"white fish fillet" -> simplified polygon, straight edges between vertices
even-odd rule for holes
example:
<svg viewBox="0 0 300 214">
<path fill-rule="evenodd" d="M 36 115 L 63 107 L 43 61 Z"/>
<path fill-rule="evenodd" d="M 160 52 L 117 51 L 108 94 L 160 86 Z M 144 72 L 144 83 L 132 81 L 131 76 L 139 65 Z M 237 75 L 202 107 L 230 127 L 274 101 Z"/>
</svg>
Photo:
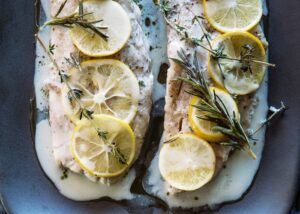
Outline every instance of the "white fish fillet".
<svg viewBox="0 0 300 214">
<path fill-rule="evenodd" d="M 185 71 L 171 60 L 170 63 L 170 67 L 168 71 L 167 81 L 165 113 L 164 129 L 165 133 L 165 140 L 166 140 L 178 133 L 182 132 L 190 134 L 191 130 L 188 119 L 188 108 L 191 96 L 186 91 L 188 86 L 175 79 L 180 76 L 184 76 Z M 172 0 L 170 3 L 171 7 L 174 8 L 168 18 L 172 23 L 176 23 L 185 28 L 191 37 L 200 38 L 204 35 L 200 27 L 196 24 L 192 24 L 192 20 L 195 15 L 203 15 L 203 7 L 199 0 Z M 168 56 L 171 58 L 177 58 L 177 52 L 182 48 L 186 52 L 192 54 L 196 51 L 201 65 L 206 68 L 208 52 L 200 47 L 196 48 L 187 42 L 183 41 L 181 36 L 176 31 L 169 26 L 167 30 L 168 36 Z M 215 152 L 217 160 L 216 161 L 216 176 L 217 174 L 227 160 L 230 154 L 231 148 L 218 145 L 219 144 L 211 144 Z M 212 39 L 219 35 L 220 33 L 214 30 L 205 22 L 205 28 L 210 34 Z M 266 41 L 260 27 L 258 27 L 252 31 L 260 36 L 265 45 L 267 45 Z M 250 118 L 247 117 L 247 112 L 241 108 L 241 113 L 243 118 L 244 124 L 246 123 L 249 127 L 249 122 Z M 244 99 L 243 103 L 247 102 L 249 104 L 249 108 L 256 104 L 250 99 Z M 169 192 L 172 194 L 180 191 L 170 186 Z M 206 73 L 208 83 L 212 82 Z"/>
<path fill-rule="evenodd" d="M 132 28 L 131 36 L 127 44 L 114 58 L 119 59 L 130 67 L 137 77 L 139 81 L 143 81 L 144 85 L 140 90 L 139 104 L 137 114 L 133 122 L 132 128 L 136 137 L 137 146 L 136 159 L 139 154 L 148 125 L 152 101 L 151 99 L 152 93 L 153 77 L 150 71 L 150 67 L 149 46 L 144 37 L 144 34 L 141 27 L 140 12 L 137 6 L 131 0 L 117 0 L 125 10 L 127 12 L 131 22 Z M 49 95 L 49 113 L 53 143 L 53 152 L 56 162 L 74 172 L 80 173 L 83 172 L 72 156 L 69 145 L 71 136 L 74 126 L 63 112 L 61 93 L 61 89 L 62 85 L 59 78 L 58 71 L 53 68 L 49 70 L 49 81 L 48 85 Z M 73 44 L 69 34 L 68 29 L 61 27 L 53 27 L 51 31 L 51 42 L 56 45 L 54 52 L 54 57 L 61 69 L 68 70 L 68 66 L 65 62 L 65 57 L 69 57 L 71 53 L 78 53 L 78 51 Z M 61 15 L 67 15 L 73 12 L 78 6 L 78 0 L 69 0 L 66 5 Z M 51 14 L 55 14 L 63 0 L 56 0 L 50 2 L 51 8 Z M 121 176 L 119 178 L 109 179 L 104 179 L 100 178 L 100 181 L 104 183 L 111 183 L 119 179 Z M 84 172 L 85 175 L 92 180 L 96 180 L 98 179 Z"/>
<path fill-rule="evenodd" d="M 188 119 L 188 108 L 191 96 L 185 92 L 189 87 L 178 81 L 173 81 L 180 76 L 184 76 L 185 71 L 174 62 L 170 60 L 170 67 L 168 71 L 165 113 L 164 130 L 166 139 L 168 139 L 179 132 L 190 133 L 191 130 Z M 169 17 L 171 21 L 185 27 L 188 31 L 190 35 L 196 36 L 197 38 L 201 38 L 203 34 L 198 25 L 192 25 L 191 21 L 195 14 L 202 14 L 202 6 L 198 0 L 179 1 L 173 0 L 171 4 L 173 8 L 177 8 L 176 12 L 172 13 Z M 177 58 L 177 53 L 182 47 L 185 51 L 193 54 L 195 50 L 193 46 L 183 41 L 182 40 L 181 36 L 168 26 L 168 57 Z M 228 158 L 229 153 L 231 149 L 228 147 L 226 148 L 216 144 L 212 144 L 216 155 L 216 171 L 217 173 L 223 164 Z M 207 60 L 207 51 L 199 48 L 198 47 L 197 52 L 201 65 L 205 67 Z M 179 191 L 171 187 L 170 188 L 170 193 L 178 192 Z M 212 38 L 216 37 L 220 33 L 212 32 Z"/>
</svg>

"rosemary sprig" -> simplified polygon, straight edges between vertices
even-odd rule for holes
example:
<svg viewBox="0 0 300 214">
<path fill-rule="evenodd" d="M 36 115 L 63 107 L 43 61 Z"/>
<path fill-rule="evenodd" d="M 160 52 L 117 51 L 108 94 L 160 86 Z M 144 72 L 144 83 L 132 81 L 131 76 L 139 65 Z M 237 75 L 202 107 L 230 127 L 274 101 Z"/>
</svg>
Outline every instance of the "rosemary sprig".
<svg viewBox="0 0 300 214">
<path fill-rule="evenodd" d="M 256 156 L 252 150 L 250 146 L 250 140 L 244 129 L 240 123 L 234 112 L 230 113 L 223 102 L 220 98 L 215 92 L 211 92 L 207 83 L 204 76 L 204 72 L 200 68 L 200 67 L 196 54 L 195 52 L 194 57 L 192 61 L 183 50 L 178 52 L 179 58 L 172 58 L 173 61 L 178 64 L 185 69 L 187 77 L 179 77 L 178 79 L 186 83 L 190 86 L 189 94 L 199 97 L 201 100 L 199 105 L 195 105 L 194 107 L 201 111 L 205 112 L 204 116 L 198 119 L 207 120 L 216 123 L 214 130 L 219 131 L 228 137 L 230 141 L 220 143 L 223 145 L 228 145 L 232 146 L 236 149 L 242 149 L 247 151 L 250 156 L 254 159 L 256 159 Z"/>
<path fill-rule="evenodd" d="M 79 26 L 86 30 L 86 31 L 90 33 L 94 33 L 98 35 L 106 41 L 108 40 L 109 36 L 101 31 L 102 30 L 107 29 L 107 27 L 103 26 L 99 27 L 94 25 L 103 21 L 103 19 L 90 21 L 86 19 L 86 16 L 93 14 L 91 13 L 84 13 L 83 6 L 83 1 L 79 1 L 79 12 L 77 13 L 72 14 L 68 16 L 60 17 L 59 16 L 63 9 L 66 4 L 67 0 L 65 0 L 61 5 L 55 16 L 50 20 L 44 23 L 42 27 L 39 29 L 42 29 L 47 26 L 62 26 L 67 28 L 71 28 L 75 26 L 73 25 Z"/>
<path fill-rule="evenodd" d="M 203 26 L 201 19 L 205 19 L 201 16 L 196 15 L 191 11 L 190 11 L 194 16 L 192 20 L 192 24 L 197 23 L 200 27 L 203 34 L 202 38 L 196 38 L 189 35 L 187 31 L 184 27 L 172 22 L 168 19 L 167 15 L 172 9 L 167 0 L 165 0 L 160 2 L 160 8 L 163 14 L 165 20 L 168 25 L 174 30 L 184 39 L 189 42 L 193 45 L 198 46 L 204 49 L 210 53 L 213 59 L 217 60 L 220 71 L 223 71 L 218 60 L 221 59 L 225 59 L 235 61 L 239 61 L 241 64 L 241 71 L 248 71 L 252 72 L 251 66 L 255 63 L 270 67 L 276 67 L 276 65 L 274 64 L 258 60 L 255 59 L 253 53 L 254 49 L 249 44 L 245 44 L 244 49 L 241 53 L 239 58 L 232 58 L 227 56 L 224 52 L 224 47 L 219 47 L 213 50 L 210 40 L 210 36 Z M 209 47 L 205 47 L 207 46 L 203 43 L 204 37 Z"/>
<path fill-rule="evenodd" d="M 39 43 L 43 49 L 45 53 L 46 53 L 56 69 L 58 70 L 60 78 L 61 78 L 61 82 L 64 82 L 68 88 L 68 97 L 71 103 L 75 101 L 78 105 L 80 109 L 80 120 L 84 117 L 89 120 L 91 120 L 92 124 L 100 139 L 104 140 L 107 143 L 111 150 L 112 155 L 122 164 L 127 164 L 127 162 L 126 157 L 122 153 L 115 143 L 110 143 L 106 141 L 108 132 L 104 130 L 99 129 L 94 123 L 93 116 L 93 111 L 88 109 L 83 106 L 80 100 L 80 98 L 83 94 L 82 90 L 72 88 L 70 84 L 69 83 L 69 76 L 67 73 L 60 69 L 57 63 L 53 58 L 51 54 L 43 42 L 39 37 L 38 35 L 35 35 L 36 39 Z M 80 65 L 79 61 L 75 56 L 71 54 L 69 60 L 70 64 L 76 66 L 78 66 L 79 72 L 83 70 L 79 69 Z"/>
</svg>

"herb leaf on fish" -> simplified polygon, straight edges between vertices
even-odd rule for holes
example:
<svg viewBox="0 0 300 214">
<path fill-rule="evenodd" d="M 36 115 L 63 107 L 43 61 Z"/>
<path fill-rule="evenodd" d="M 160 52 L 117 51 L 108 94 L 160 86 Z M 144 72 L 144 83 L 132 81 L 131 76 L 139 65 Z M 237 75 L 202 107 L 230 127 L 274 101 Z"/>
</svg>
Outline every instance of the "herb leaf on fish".
<svg viewBox="0 0 300 214">
<path fill-rule="evenodd" d="M 97 133 L 100 138 L 106 143 L 107 143 L 111 151 L 111 152 L 116 159 L 122 164 L 126 164 L 127 166 L 127 161 L 125 155 L 124 157 L 124 153 L 123 155 L 120 150 L 117 146 L 115 142 L 109 143 L 106 141 L 108 139 L 107 135 L 109 134 L 107 131 L 99 129 L 100 128 L 96 128 Z"/>
<path fill-rule="evenodd" d="M 79 89 L 74 88 L 74 89 L 69 90 L 68 93 L 68 98 L 70 102 L 73 102 L 74 98 L 73 94 L 74 94 L 76 98 L 80 99 L 83 94 L 83 93 L 84 92 Z"/>
<path fill-rule="evenodd" d="M 55 49 L 55 44 L 52 44 L 51 41 L 49 41 L 48 50 L 49 53 L 53 55 L 55 53 L 53 52 Z"/>
<path fill-rule="evenodd" d="M 158 0 L 157 2 L 159 5 L 162 12 L 166 14 L 167 13 L 172 10 L 172 9 L 169 4 L 169 0 Z"/>
<path fill-rule="evenodd" d="M 168 26 L 174 30 L 185 40 L 195 46 L 199 46 L 209 52 L 214 60 L 217 60 L 220 71 L 223 73 L 219 62 L 218 61 L 220 59 L 225 59 L 233 61 L 238 61 L 241 65 L 241 70 L 245 72 L 249 71 L 251 74 L 252 72 L 251 66 L 254 64 L 260 64 L 269 67 L 276 67 L 276 65 L 274 64 L 258 60 L 256 60 L 253 53 L 255 51 L 251 45 L 247 44 L 244 45 L 239 58 L 235 58 L 229 57 L 224 53 L 224 47 L 219 47 L 216 49 L 212 49 L 211 39 L 209 33 L 205 29 L 202 23 L 204 17 L 197 15 L 190 11 L 194 16 L 192 19 L 192 24 L 197 23 L 201 29 L 203 35 L 200 39 L 189 35 L 185 27 L 182 26 L 177 23 L 173 23 L 172 21 L 168 19 L 168 14 L 172 9 L 170 5 L 169 6 L 169 1 L 161 1 L 159 4 L 165 20 Z M 208 44 L 208 48 L 203 42 L 204 38 Z M 169 8 L 166 12 L 165 8 Z"/>
<path fill-rule="evenodd" d="M 105 26 L 96 26 L 95 24 L 103 22 L 103 19 L 90 21 L 86 19 L 87 16 L 93 14 L 91 13 L 84 13 L 83 6 L 83 1 L 79 1 L 79 11 L 80 12 L 71 14 L 71 15 L 60 17 L 59 16 L 67 2 L 67 0 L 65 0 L 61 5 L 55 16 L 50 20 L 44 23 L 42 27 L 39 29 L 43 29 L 46 26 L 62 26 L 68 28 L 73 28 L 74 26 L 75 25 L 81 27 L 87 31 L 91 33 L 95 33 L 106 41 L 108 40 L 109 36 L 105 33 L 101 31 L 108 28 Z"/>
</svg>

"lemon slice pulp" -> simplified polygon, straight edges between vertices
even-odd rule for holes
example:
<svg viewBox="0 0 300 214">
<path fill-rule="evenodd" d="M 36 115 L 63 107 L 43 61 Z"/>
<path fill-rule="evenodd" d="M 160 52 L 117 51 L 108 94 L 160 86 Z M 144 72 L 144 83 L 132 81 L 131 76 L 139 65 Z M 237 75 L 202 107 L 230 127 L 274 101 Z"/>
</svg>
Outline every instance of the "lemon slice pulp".
<svg viewBox="0 0 300 214">
<path fill-rule="evenodd" d="M 71 151 L 75 159 L 82 169 L 95 176 L 102 177 L 113 177 L 121 174 L 132 164 L 135 153 L 135 139 L 133 131 L 128 124 L 117 118 L 107 115 L 94 115 L 93 120 L 82 119 L 74 129 L 71 142 Z M 119 149 L 120 154 L 124 155 L 127 164 L 121 163 L 116 157 L 112 148 L 114 146 Z M 96 128 L 106 134 L 104 138 L 99 136 L 96 130 Z"/>
<path fill-rule="evenodd" d="M 192 129 L 195 134 L 204 139 L 210 142 L 219 142 L 223 140 L 226 140 L 226 136 L 221 133 L 222 132 L 214 131 L 213 129 L 216 125 L 215 123 L 199 118 L 204 118 L 207 113 L 200 110 L 195 107 L 196 106 L 201 104 L 201 99 L 195 96 L 191 99 L 191 101 L 189 107 L 188 114 L 189 122 Z M 233 118 L 233 113 L 239 121 L 240 117 L 238 109 L 238 108 L 235 102 L 231 96 L 231 95 L 226 92 L 223 90 L 213 87 L 209 88 L 213 94 L 214 93 L 221 99 L 225 106 L 228 111 L 228 112 Z"/>
<path fill-rule="evenodd" d="M 70 70 L 69 84 L 71 85 L 72 90 L 78 94 L 78 98 L 85 108 L 92 111 L 96 114 L 108 114 L 119 118 L 129 123 L 132 121 L 136 114 L 137 110 L 139 94 L 139 88 L 138 81 L 133 73 L 128 66 L 118 60 L 108 59 L 103 59 L 99 60 L 94 60 L 86 61 L 81 63 L 82 72 L 74 68 Z M 76 123 L 80 117 L 80 108 L 77 102 L 73 99 L 70 100 L 70 89 L 64 84 L 62 91 L 62 100 L 65 113 L 69 116 L 72 121 Z"/>
<path fill-rule="evenodd" d="M 120 4 L 114 1 L 108 0 L 103 0 L 99 1 L 93 0 L 83 2 L 84 14 L 91 13 L 83 18 L 92 21 L 102 20 L 101 22 L 93 24 L 96 27 L 104 27 L 108 28 L 99 30 L 104 33 L 108 36 L 107 41 L 104 38 L 92 31 L 77 25 L 70 29 L 70 34 L 73 42 L 78 49 L 85 54 L 89 56 L 98 57 L 107 56 L 112 55 L 121 50 L 128 40 L 130 36 L 131 31 L 131 27 L 129 18 L 127 14 Z"/>
<path fill-rule="evenodd" d="M 211 180 L 214 174 L 215 169 L 215 165 L 216 159 L 215 154 L 212 148 L 207 142 L 196 136 L 191 134 L 179 134 L 174 136 L 170 142 L 163 145 L 160 152 L 159 157 L 159 169 L 164 179 L 172 186 L 178 189 L 186 191 L 192 191 L 200 188 Z"/>
<path fill-rule="evenodd" d="M 247 31 L 254 27 L 260 21 L 262 14 L 262 5 L 261 0 L 204 0 L 204 12 L 209 22 L 213 27 L 219 31 L 224 32 L 243 31 Z"/>
<path fill-rule="evenodd" d="M 243 64 L 239 61 L 242 53 L 246 53 L 247 48 L 251 48 L 252 52 L 250 53 L 255 61 L 266 62 L 266 56 L 264 48 L 260 40 L 251 34 L 246 32 L 233 32 L 221 35 L 215 39 L 212 43 L 213 49 L 216 50 L 222 48 L 225 55 L 229 58 L 239 59 L 238 60 L 222 59 L 214 59 L 211 54 L 209 54 L 208 65 L 208 70 L 211 76 L 215 83 L 222 87 L 224 87 L 232 94 L 243 95 L 248 94 L 258 89 L 262 81 L 265 74 L 266 67 L 263 63 L 253 62 L 251 64 L 251 70 L 245 70 Z"/>
</svg>

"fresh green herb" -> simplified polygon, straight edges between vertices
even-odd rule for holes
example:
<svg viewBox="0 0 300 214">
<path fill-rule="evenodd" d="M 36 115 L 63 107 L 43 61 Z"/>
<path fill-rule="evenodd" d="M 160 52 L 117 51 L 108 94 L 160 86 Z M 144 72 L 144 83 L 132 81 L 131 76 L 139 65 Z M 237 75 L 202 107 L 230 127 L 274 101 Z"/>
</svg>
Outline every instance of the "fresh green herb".
<svg viewBox="0 0 300 214">
<path fill-rule="evenodd" d="M 40 39 L 38 35 L 36 35 L 36 39 L 50 59 L 54 66 L 58 71 L 62 82 L 65 83 L 69 90 L 68 92 L 68 96 L 72 96 L 72 101 L 75 101 L 78 105 L 80 110 L 79 111 L 79 118 L 81 119 L 84 117 L 89 120 L 91 120 L 92 124 L 94 127 L 100 139 L 106 140 L 108 132 L 99 129 L 94 123 L 93 116 L 94 112 L 93 111 L 88 109 L 83 106 L 80 100 L 81 95 L 82 96 L 83 92 L 77 89 L 76 90 L 72 89 L 69 83 L 69 75 L 59 68 L 57 62 L 53 59 L 52 55 L 48 52 L 46 47 L 42 40 Z M 127 164 L 126 158 L 125 157 L 115 143 L 108 143 L 108 145 L 111 149 L 111 152 L 114 157 L 122 164 Z M 70 63 L 76 67 L 76 65 L 80 67 L 80 63 L 78 59 L 75 59 L 75 57 L 71 55 L 70 58 Z M 77 69 L 80 71 L 83 69 L 79 68 Z"/>
<path fill-rule="evenodd" d="M 168 0 L 159 0 L 157 1 L 160 7 L 160 10 L 165 14 L 166 14 L 172 10 L 171 6 L 170 5 L 170 1 Z"/>
<path fill-rule="evenodd" d="M 62 70 L 59 70 L 59 74 L 61 83 L 65 82 L 63 81 L 69 79 L 70 75 Z"/>
<path fill-rule="evenodd" d="M 53 52 L 55 48 L 55 44 L 52 44 L 51 41 L 49 41 L 48 50 L 49 53 L 53 55 L 55 53 Z"/>
<path fill-rule="evenodd" d="M 203 21 L 204 17 L 203 16 L 199 16 L 195 15 L 192 20 L 192 24 L 194 24 L 200 20 L 198 19 L 202 19 Z"/>
<path fill-rule="evenodd" d="M 60 179 L 63 180 L 67 178 L 68 178 L 68 169 L 61 165 L 60 167 L 62 171 L 62 175 L 61 175 Z"/>
<path fill-rule="evenodd" d="M 122 164 L 127 164 L 127 162 L 126 157 L 122 154 L 120 150 L 117 146 L 115 142 L 109 143 L 107 142 L 107 138 L 108 132 L 98 128 L 96 128 L 97 133 L 100 138 L 106 143 L 107 143 L 109 147 L 111 150 L 111 152 L 116 159 Z"/>
<path fill-rule="evenodd" d="M 68 98 L 71 103 L 74 101 L 74 100 L 73 93 L 77 99 L 80 99 L 83 94 L 83 91 L 79 89 L 74 88 L 74 89 L 69 90 L 68 93 Z"/>
<path fill-rule="evenodd" d="M 288 108 L 284 103 L 285 102 L 281 102 L 281 106 L 282 107 L 278 108 L 271 106 L 269 109 L 269 111 L 271 114 L 266 120 L 262 122 L 260 126 L 251 134 L 253 136 L 254 135 L 264 127 L 268 125 L 275 119 L 279 117 L 279 115 L 283 114 Z"/>
<path fill-rule="evenodd" d="M 243 147 L 238 143 L 234 141 L 229 141 L 231 140 L 224 142 L 222 142 L 218 143 L 223 146 L 229 146 L 235 148 L 235 150 L 243 150 Z"/>
<path fill-rule="evenodd" d="M 214 54 L 212 56 L 213 59 L 216 60 L 217 60 L 223 57 L 226 57 L 226 54 L 224 54 L 225 47 L 223 47 L 225 46 L 220 44 L 215 50 L 214 48 Z"/>
<path fill-rule="evenodd" d="M 82 69 L 80 64 L 79 57 L 76 57 L 72 52 L 70 55 L 70 58 L 67 58 L 65 57 L 66 62 L 73 67 L 78 68 L 76 69 L 80 71 L 81 73 L 82 71 Z"/>
<path fill-rule="evenodd" d="M 95 129 L 97 130 L 97 132 L 98 136 L 104 140 L 108 140 L 107 139 L 108 132 L 100 129 L 100 128 Z"/>
<path fill-rule="evenodd" d="M 186 31 L 186 28 L 178 24 L 175 24 L 176 28 L 181 31 Z"/>
<path fill-rule="evenodd" d="M 124 155 L 117 146 L 115 142 L 113 142 L 113 143 L 109 145 L 111 149 L 111 151 L 113 155 L 121 164 L 126 164 L 127 166 L 127 161 L 125 156 Z"/>
<path fill-rule="evenodd" d="M 235 61 L 239 61 L 241 65 L 241 70 L 245 72 L 247 71 L 252 72 L 251 66 L 255 63 L 260 64 L 271 67 L 275 67 L 275 64 L 269 63 L 255 59 L 253 53 L 254 49 L 250 46 L 252 45 L 246 44 L 244 45 L 239 58 L 233 58 L 229 57 L 225 54 L 224 53 L 224 47 L 221 46 L 214 50 L 210 41 L 211 39 L 210 35 L 204 28 L 202 23 L 202 19 L 204 19 L 204 17 L 196 15 L 191 11 L 190 11 L 194 16 L 192 20 L 192 24 L 193 24 L 197 23 L 201 29 L 203 36 L 199 39 L 200 38 L 191 37 L 188 33 L 185 27 L 181 26 L 180 27 L 177 23 L 173 23 L 168 19 L 167 14 L 162 7 L 160 3 L 161 10 L 163 13 L 166 23 L 179 34 L 182 38 L 189 42 L 193 45 L 198 46 L 204 49 L 209 52 L 214 60 L 217 60 L 218 66 L 222 74 L 222 68 L 219 62 L 218 63 L 219 59 L 225 59 Z M 207 46 L 203 43 L 204 38 L 208 44 L 209 47 L 205 47 Z"/>
<path fill-rule="evenodd" d="M 172 60 L 183 68 L 185 69 L 187 77 L 181 77 L 177 78 L 190 86 L 189 94 L 199 97 L 201 100 L 199 105 L 195 105 L 194 107 L 201 111 L 205 112 L 205 116 L 198 119 L 208 120 L 215 123 L 217 125 L 213 128 L 215 131 L 219 131 L 228 137 L 231 140 L 227 142 L 222 142 L 222 145 L 227 145 L 234 146 L 235 149 L 242 149 L 247 151 L 250 156 L 254 159 L 256 159 L 256 156 L 253 152 L 250 146 L 250 141 L 249 137 L 246 133 L 236 116 L 234 111 L 232 116 L 223 102 L 220 98 L 215 92 L 211 92 L 204 76 L 204 72 L 201 69 L 195 52 L 194 57 L 192 61 L 183 50 L 178 52 L 179 58 L 173 59 Z"/>
<path fill-rule="evenodd" d="M 241 47 L 243 48 L 240 54 L 240 60 L 242 65 L 241 68 L 242 71 L 245 72 L 249 71 L 252 74 L 251 62 L 254 60 L 254 54 L 253 54 L 255 49 L 251 45 L 247 44 Z"/>
<path fill-rule="evenodd" d="M 86 108 L 80 108 L 79 113 L 79 118 L 80 120 L 84 117 L 90 120 L 94 119 L 93 118 L 93 113 L 94 113 L 93 111 Z"/>
<path fill-rule="evenodd" d="M 140 80 L 138 83 L 141 88 L 144 87 L 145 87 L 145 85 L 144 81 Z"/>
<path fill-rule="evenodd" d="M 61 5 L 55 16 L 50 20 L 44 23 L 44 25 L 39 29 L 43 29 L 46 26 L 62 26 L 68 28 L 73 28 L 75 25 L 81 27 L 90 33 L 94 33 L 98 35 L 102 38 L 107 41 L 109 37 L 108 35 L 101 31 L 108 28 L 104 26 L 100 27 L 99 27 L 94 24 L 100 23 L 104 20 L 101 20 L 103 19 L 90 21 L 86 19 L 87 16 L 93 14 L 91 13 L 84 13 L 83 10 L 83 2 L 79 0 L 79 13 L 75 13 L 68 16 L 60 17 L 58 17 L 61 12 L 66 4 L 67 0 L 61 4 Z"/>
</svg>

